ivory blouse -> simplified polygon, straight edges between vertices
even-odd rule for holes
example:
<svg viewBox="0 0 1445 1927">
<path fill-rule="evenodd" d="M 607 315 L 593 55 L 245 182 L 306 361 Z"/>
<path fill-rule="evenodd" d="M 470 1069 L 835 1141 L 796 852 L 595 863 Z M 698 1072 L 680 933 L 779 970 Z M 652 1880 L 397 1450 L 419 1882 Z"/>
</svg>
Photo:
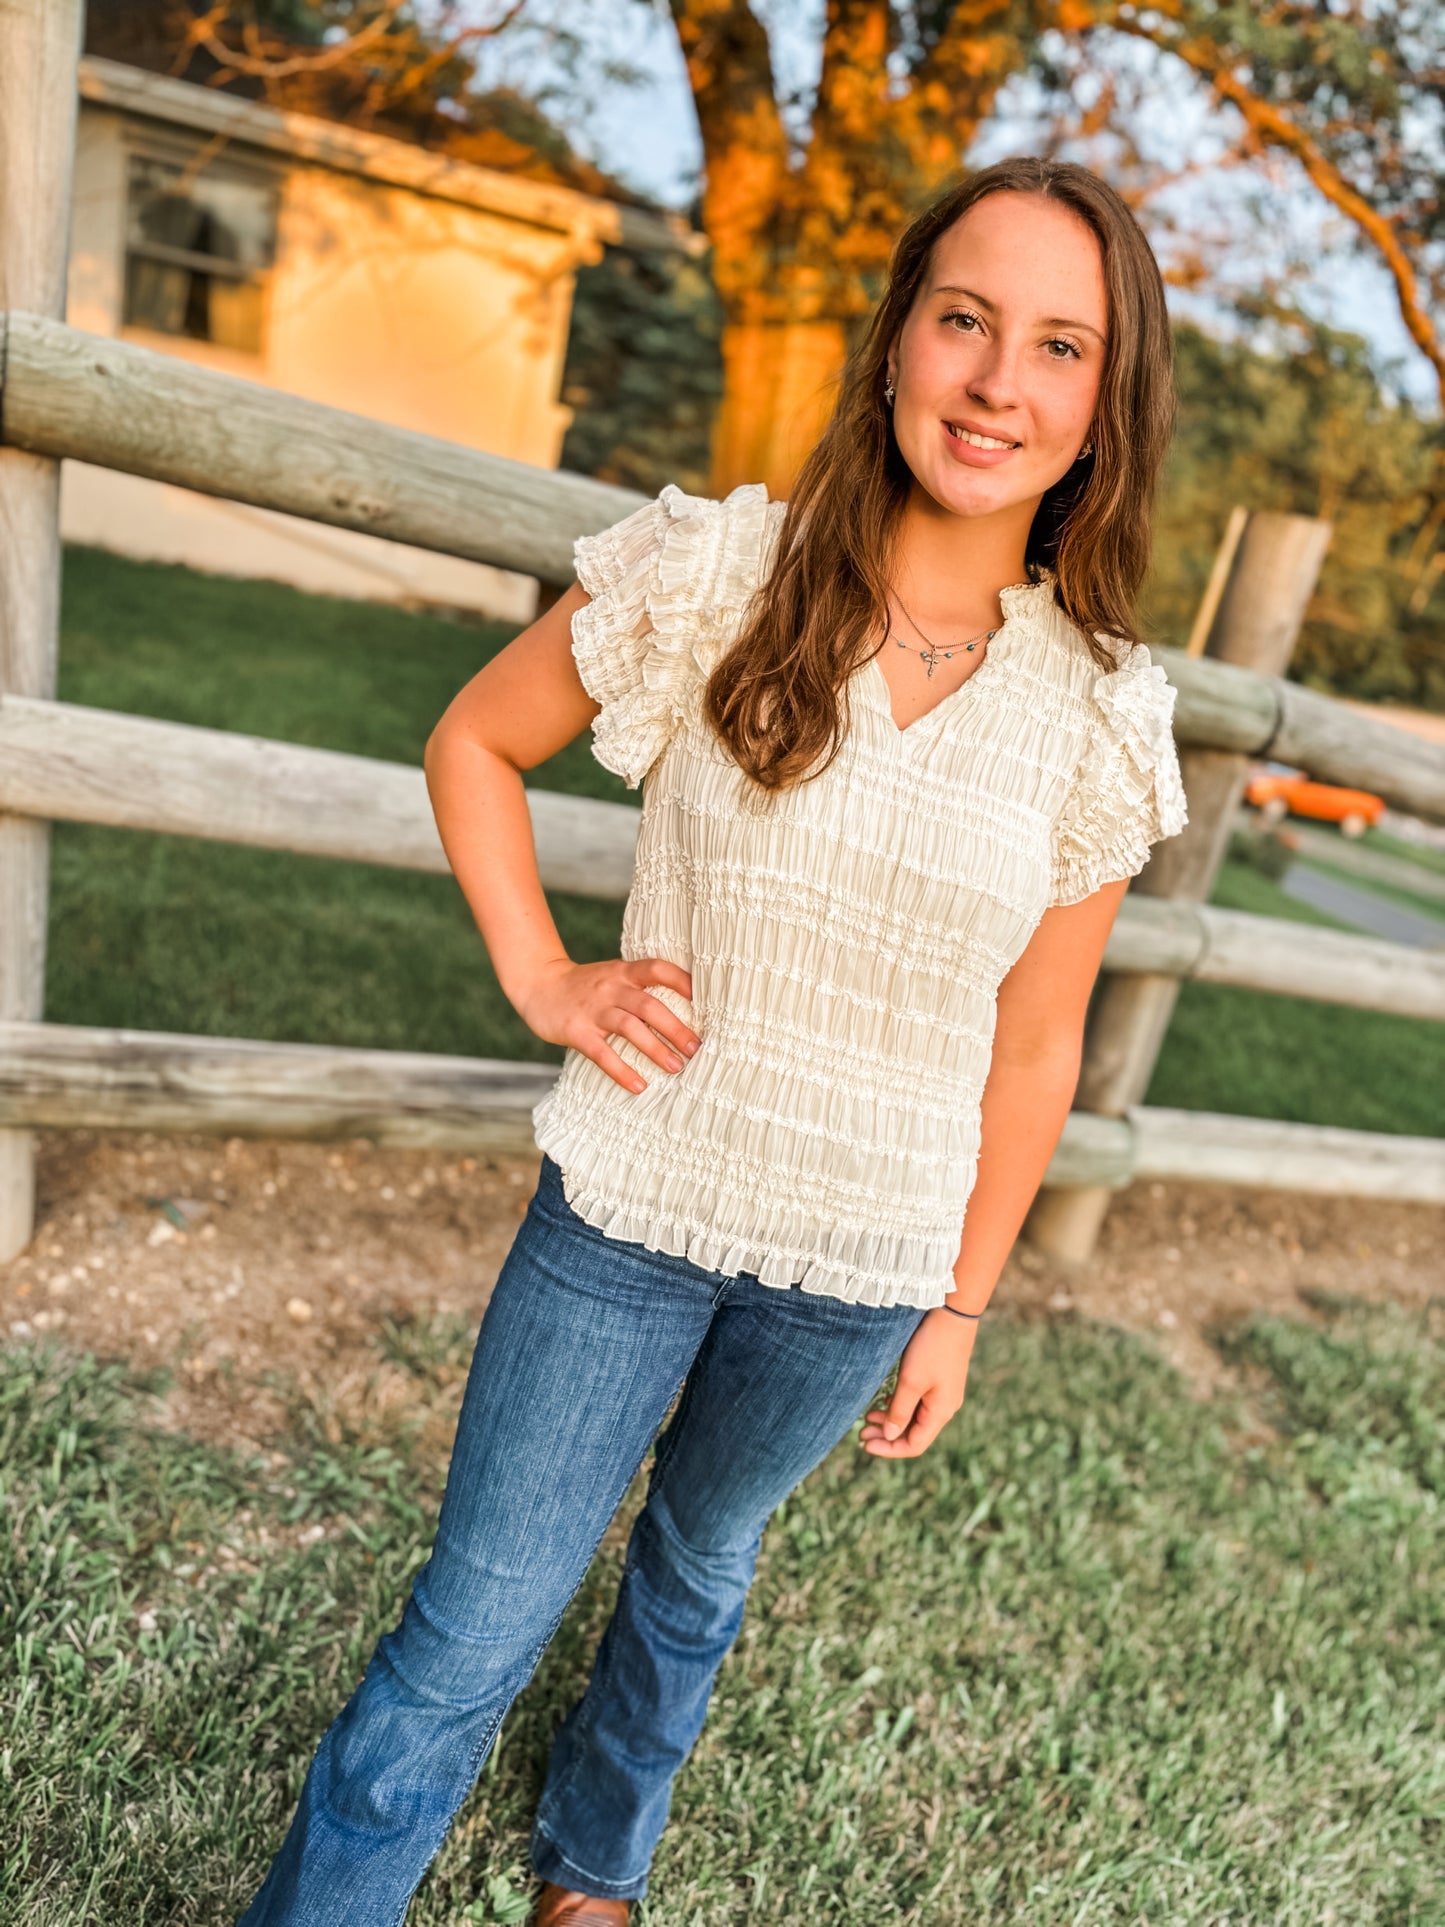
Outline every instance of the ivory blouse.
<svg viewBox="0 0 1445 1927">
<path fill-rule="evenodd" d="M 980 1102 L 991 1058 L 998 987 L 1049 906 L 1072 903 L 1144 866 L 1152 844 L 1188 821 L 1171 725 L 1175 691 L 1141 644 L 1115 672 L 1102 672 L 1054 598 L 1054 574 L 1000 591 L 1005 620 L 967 681 L 902 731 L 893 720 L 886 677 L 871 659 L 849 678 L 847 740 L 825 774 L 769 796 L 743 774 L 701 716 L 702 688 L 772 560 L 785 505 L 753 483 L 714 503 L 671 486 L 619 524 L 575 543 L 576 574 L 591 599 L 572 619 L 572 652 L 585 688 L 602 707 L 593 724 L 593 754 L 634 789 L 647 778 L 621 955 L 666 957 L 691 972 L 692 1000 L 661 984 L 647 987 L 703 1040 L 680 1072 L 667 1072 L 619 1033 L 606 1040 L 648 1083 L 630 1093 L 575 1048 L 532 1114 L 537 1144 L 560 1165 L 567 1202 L 606 1236 L 686 1258 L 703 1268 L 870 1305 L 937 1306 L 951 1289 L 980 1148 Z"/>
</svg>

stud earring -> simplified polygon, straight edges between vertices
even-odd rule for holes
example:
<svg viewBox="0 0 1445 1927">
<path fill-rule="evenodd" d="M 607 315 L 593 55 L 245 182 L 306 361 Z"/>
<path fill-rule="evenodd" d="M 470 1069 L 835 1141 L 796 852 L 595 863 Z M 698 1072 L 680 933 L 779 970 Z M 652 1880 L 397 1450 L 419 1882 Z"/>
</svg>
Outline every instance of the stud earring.
<svg viewBox="0 0 1445 1927">
<path fill-rule="evenodd" d="M 884 390 L 884 398 L 887 405 L 892 406 L 895 400 L 895 388 L 891 378 L 886 384 Z"/>
<path fill-rule="evenodd" d="M 1078 460 L 1089 455 L 1093 452 L 1093 443 L 1091 439 L 1080 448 Z"/>
</svg>

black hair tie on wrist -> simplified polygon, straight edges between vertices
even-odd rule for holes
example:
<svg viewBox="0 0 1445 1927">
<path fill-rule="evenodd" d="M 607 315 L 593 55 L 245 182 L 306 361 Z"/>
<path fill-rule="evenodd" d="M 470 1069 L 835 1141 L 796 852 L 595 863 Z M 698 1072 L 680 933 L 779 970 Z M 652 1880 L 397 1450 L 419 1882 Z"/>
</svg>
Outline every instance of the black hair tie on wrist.
<svg viewBox="0 0 1445 1927">
<path fill-rule="evenodd" d="M 973 1320 L 981 1319 L 982 1313 L 970 1313 L 959 1310 L 944 1303 L 939 1307 L 958 1317 Z"/>
</svg>

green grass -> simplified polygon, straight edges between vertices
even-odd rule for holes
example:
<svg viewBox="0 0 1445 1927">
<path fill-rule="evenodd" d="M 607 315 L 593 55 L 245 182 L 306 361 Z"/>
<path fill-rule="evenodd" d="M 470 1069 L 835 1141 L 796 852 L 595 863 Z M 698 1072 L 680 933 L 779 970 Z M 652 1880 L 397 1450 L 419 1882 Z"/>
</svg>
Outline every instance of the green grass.
<svg viewBox="0 0 1445 1927">
<path fill-rule="evenodd" d="M 63 823 L 54 827 L 46 1014 L 51 1021 L 561 1062 L 562 1052 L 527 1030 L 502 994 L 462 896 L 452 879 L 174 837 Z M 419 765 L 427 735 L 455 693 L 512 632 L 505 627 L 446 620 L 380 605 L 305 595 L 279 584 L 233 581 L 72 548 L 66 553 L 59 688 L 62 700 Z M 552 903 L 563 939 L 580 961 L 616 954 L 622 905 L 557 894 Z M 585 736 L 529 775 L 529 783 L 593 797 L 627 793 L 596 761 Z"/>
<path fill-rule="evenodd" d="M 1361 847 L 1377 850 L 1383 854 L 1413 862 L 1439 875 L 1445 875 L 1445 849 L 1414 843 L 1375 826 L 1370 826 L 1361 840 Z"/>
<path fill-rule="evenodd" d="M 562 1052 L 529 1032 L 501 993 L 462 896 L 451 879 L 175 838 L 59 823 L 55 826 L 46 1015 L 55 1022 L 436 1051 L 559 1063 Z M 122 560 L 95 551 L 70 550 L 66 562 L 59 691 L 63 699 L 418 764 L 435 718 L 509 631 Z M 1213 986 L 1185 984 L 1148 1096 L 1151 1103 L 1406 1133 L 1444 1133 L 1445 1032 L 1440 1025 Z M 565 944 L 580 961 L 617 953 L 622 905 L 556 894 L 551 901 Z M 586 735 L 528 775 L 533 786 L 636 803 L 639 799 L 594 760 Z M 1214 901 L 1307 924 L 1334 925 L 1240 863 L 1224 870 Z"/>
<path fill-rule="evenodd" d="M 966 1407 L 932 1452 L 913 1464 L 880 1464 L 846 1441 L 774 1517 L 741 1638 L 724 1666 L 703 1740 L 683 1772 L 639 1927 L 900 1923 L 900 1927 L 1136 1927 L 1435 1927 L 1445 1916 L 1445 1695 L 1442 1691 L 1445 1332 L 1440 1316 L 1333 1300 L 1314 1326 L 1261 1317 L 1214 1335 L 1250 1390 L 1199 1402 L 1149 1346 L 1109 1326 L 994 1317 L 982 1335 Z M 35 1927 L 230 1923 L 255 1890 L 289 1817 L 311 1750 L 399 1609 L 428 1545 L 446 1466 L 416 1443 L 426 1414 L 455 1408 L 473 1333 L 447 1321 L 383 1333 L 379 1347 L 414 1374 L 415 1399 L 383 1429 L 354 1432 L 282 1380 L 292 1418 L 281 1451 L 247 1458 L 152 1428 L 152 1401 L 167 1379 L 41 1342 L 0 1355 L 0 1597 L 3 1601 L 0 1918 Z M 605 1546 L 412 1907 L 411 1927 L 519 1919 L 527 1886 L 526 1837 L 552 1730 L 583 1682 L 621 1567 L 617 1534 Z M 296 1529 L 310 1522 L 327 1536 L 296 1550 Z"/>
<path fill-rule="evenodd" d="M 1184 982 L 1146 1094 L 1150 1104 L 1385 1132 L 1445 1136 L 1445 1025 L 1384 1013 L 1208 983 Z M 1222 868 L 1211 901 L 1222 907 L 1317 927 L 1350 928 L 1290 896 L 1248 864 L 1233 861 Z"/>
</svg>

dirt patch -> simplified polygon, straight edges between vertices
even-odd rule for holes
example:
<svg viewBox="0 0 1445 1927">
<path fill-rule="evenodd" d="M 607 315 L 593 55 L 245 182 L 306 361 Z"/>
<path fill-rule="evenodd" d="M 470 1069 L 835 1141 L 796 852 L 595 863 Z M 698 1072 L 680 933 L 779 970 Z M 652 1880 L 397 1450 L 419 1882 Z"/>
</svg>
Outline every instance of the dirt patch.
<svg viewBox="0 0 1445 1927">
<path fill-rule="evenodd" d="M 303 1388 L 332 1409 L 415 1398 L 415 1378 L 380 1361 L 375 1335 L 384 1322 L 446 1314 L 477 1321 L 535 1186 L 539 1158 L 487 1158 L 380 1149 L 363 1140 L 337 1145 L 79 1131 L 38 1132 L 38 1228 L 27 1251 L 0 1267 L 0 1328 L 20 1337 L 48 1330 L 87 1350 L 175 1368 L 165 1421 L 201 1436 L 262 1449 L 284 1422 L 284 1404 L 267 1376 L 294 1374 Z M 993 1301 L 1036 1315 L 1103 1319 L 1148 1336 L 1201 1393 L 1230 1379 L 1205 1330 L 1255 1309 L 1308 1318 L 1316 1315 L 1305 1292 L 1340 1292 L 1424 1307 L 1445 1277 L 1443 1218 L 1434 1207 L 1147 1181 L 1117 1194 L 1092 1263 L 1066 1272 L 1021 1243 L 1009 1260 Z"/>
</svg>

